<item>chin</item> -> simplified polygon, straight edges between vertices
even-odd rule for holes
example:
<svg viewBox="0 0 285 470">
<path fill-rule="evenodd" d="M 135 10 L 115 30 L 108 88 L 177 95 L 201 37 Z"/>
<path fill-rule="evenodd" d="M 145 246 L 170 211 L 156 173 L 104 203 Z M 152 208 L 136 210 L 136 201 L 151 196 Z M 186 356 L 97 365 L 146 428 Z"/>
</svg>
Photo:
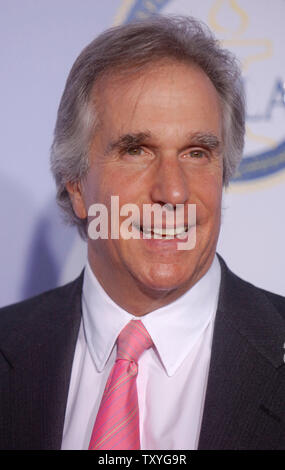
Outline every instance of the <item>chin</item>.
<svg viewBox="0 0 285 470">
<path fill-rule="evenodd" d="M 177 269 L 167 269 L 167 265 L 163 265 L 160 270 L 160 266 L 152 267 L 151 271 L 139 277 L 139 281 L 141 286 L 143 286 L 145 290 L 153 291 L 155 293 L 171 291 L 182 288 L 188 284 L 191 285 L 191 275 L 188 270 L 187 274 L 183 269 L 183 272 L 177 272 Z"/>
</svg>

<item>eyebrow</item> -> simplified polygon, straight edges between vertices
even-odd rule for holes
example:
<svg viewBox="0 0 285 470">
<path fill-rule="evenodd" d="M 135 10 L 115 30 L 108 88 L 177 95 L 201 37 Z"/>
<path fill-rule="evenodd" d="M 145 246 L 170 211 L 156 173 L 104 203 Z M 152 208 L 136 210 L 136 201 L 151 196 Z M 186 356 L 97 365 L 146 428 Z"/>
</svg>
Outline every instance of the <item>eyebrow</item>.
<svg viewBox="0 0 285 470">
<path fill-rule="evenodd" d="M 216 135 L 210 132 L 206 133 L 202 132 L 198 132 L 194 133 L 190 133 L 188 136 L 189 141 L 191 145 L 200 146 L 208 148 L 210 150 L 217 150 L 221 148 L 222 144 L 222 143 Z"/>
<path fill-rule="evenodd" d="M 112 151 L 117 150 L 124 150 L 129 147 L 142 145 L 142 143 L 145 143 L 150 140 L 151 136 L 151 133 L 147 131 L 148 132 L 143 132 L 126 134 L 122 135 L 116 140 L 109 143 L 106 150 L 106 154 Z"/>
<path fill-rule="evenodd" d="M 138 146 L 148 142 L 152 137 L 151 131 L 145 131 L 147 132 L 130 133 L 119 136 L 119 138 L 109 143 L 106 150 L 105 155 L 115 150 L 124 150 L 131 147 Z M 189 133 L 186 139 L 187 143 L 186 147 L 187 146 L 201 146 L 206 148 L 210 150 L 217 150 L 221 148 L 221 142 L 216 135 L 210 132 L 196 132 L 194 133 Z"/>
</svg>

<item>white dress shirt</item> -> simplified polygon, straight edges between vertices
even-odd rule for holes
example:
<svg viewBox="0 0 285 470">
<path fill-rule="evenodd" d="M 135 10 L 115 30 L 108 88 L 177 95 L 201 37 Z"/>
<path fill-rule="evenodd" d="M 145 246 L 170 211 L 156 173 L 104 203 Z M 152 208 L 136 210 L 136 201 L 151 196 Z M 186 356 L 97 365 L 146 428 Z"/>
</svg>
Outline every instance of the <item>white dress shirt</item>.
<svg viewBox="0 0 285 470">
<path fill-rule="evenodd" d="M 145 351 L 139 359 L 139 372 L 137 378 L 141 449 L 150 450 L 166 449 L 170 450 L 197 449 L 201 425 L 211 352 L 212 335 L 220 284 L 220 265 L 216 256 L 210 269 L 190 290 L 173 302 L 141 317 L 136 317 L 118 306 L 107 294 L 99 283 L 88 264 L 84 272 L 82 303 L 82 320 L 74 356 L 63 434 L 62 449 L 88 449 L 91 434 L 106 382 L 116 357 L 116 340 L 119 333 L 131 319 L 140 319 L 152 337 L 154 348 Z"/>
</svg>

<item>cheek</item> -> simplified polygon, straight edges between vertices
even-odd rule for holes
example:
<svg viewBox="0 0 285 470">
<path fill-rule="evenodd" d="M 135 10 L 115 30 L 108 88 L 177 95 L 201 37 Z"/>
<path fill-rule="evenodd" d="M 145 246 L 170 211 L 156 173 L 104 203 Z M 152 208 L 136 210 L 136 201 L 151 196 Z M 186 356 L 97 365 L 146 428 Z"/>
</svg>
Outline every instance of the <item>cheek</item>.
<svg viewBox="0 0 285 470">
<path fill-rule="evenodd" d="M 196 193 L 197 215 L 198 221 L 202 222 L 206 222 L 214 218 L 218 224 L 221 210 L 222 190 L 222 178 L 208 178 L 203 179 L 200 183 Z"/>
<path fill-rule="evenodd" d="M 138 174 L 138 172 L 130 172 L 126 171 L 124 167 L 120 168 L 110 169 L 104 176 L 103 181 L 101 185 L 101 190 L 105 195 L 105 199 L 106 197 L 109 201 L 111 196 L 119 196 L 120 206 L 124 204 L 139 204 L 143 194 L 144 196 L 147 192 L 147 186 L 142 178 L 142 174 Z"/>
<path fill-rule="evenodd" d="M 95 169 L 95 166 L 90 169 L 87 177 L 85 181 L 84 190 L 85 202 L 88 207 L 95 203 L 100 203 L 108 205 L 109 196 L 113 193 L 112 190 L 116 191 L 114 183 L 113 185 L 108 174 L 99 164 Z"/>
</svg>

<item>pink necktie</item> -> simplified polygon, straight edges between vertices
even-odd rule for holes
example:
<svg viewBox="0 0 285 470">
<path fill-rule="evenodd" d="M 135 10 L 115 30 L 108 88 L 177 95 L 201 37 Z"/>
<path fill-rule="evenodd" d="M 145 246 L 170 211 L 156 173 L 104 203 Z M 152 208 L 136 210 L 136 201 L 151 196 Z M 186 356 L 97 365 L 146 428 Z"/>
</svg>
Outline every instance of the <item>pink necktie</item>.
<svg viewBox="0 0 285 470">
<path fill-rule="evenodd" d="M 117 355 L 115 363 L 108 378 L 94 426 L 89 446 L 89 450 L 135 450 L 140 449 L 139 420 L 139 414 L 136 382 L 136 378 L 138 371 L 138 360 L 141 354 L 153 344 L 150 336 L 140 320 L 131 320 L 121 332 L 118 337 L 117 342 Z"/>
</svg>

